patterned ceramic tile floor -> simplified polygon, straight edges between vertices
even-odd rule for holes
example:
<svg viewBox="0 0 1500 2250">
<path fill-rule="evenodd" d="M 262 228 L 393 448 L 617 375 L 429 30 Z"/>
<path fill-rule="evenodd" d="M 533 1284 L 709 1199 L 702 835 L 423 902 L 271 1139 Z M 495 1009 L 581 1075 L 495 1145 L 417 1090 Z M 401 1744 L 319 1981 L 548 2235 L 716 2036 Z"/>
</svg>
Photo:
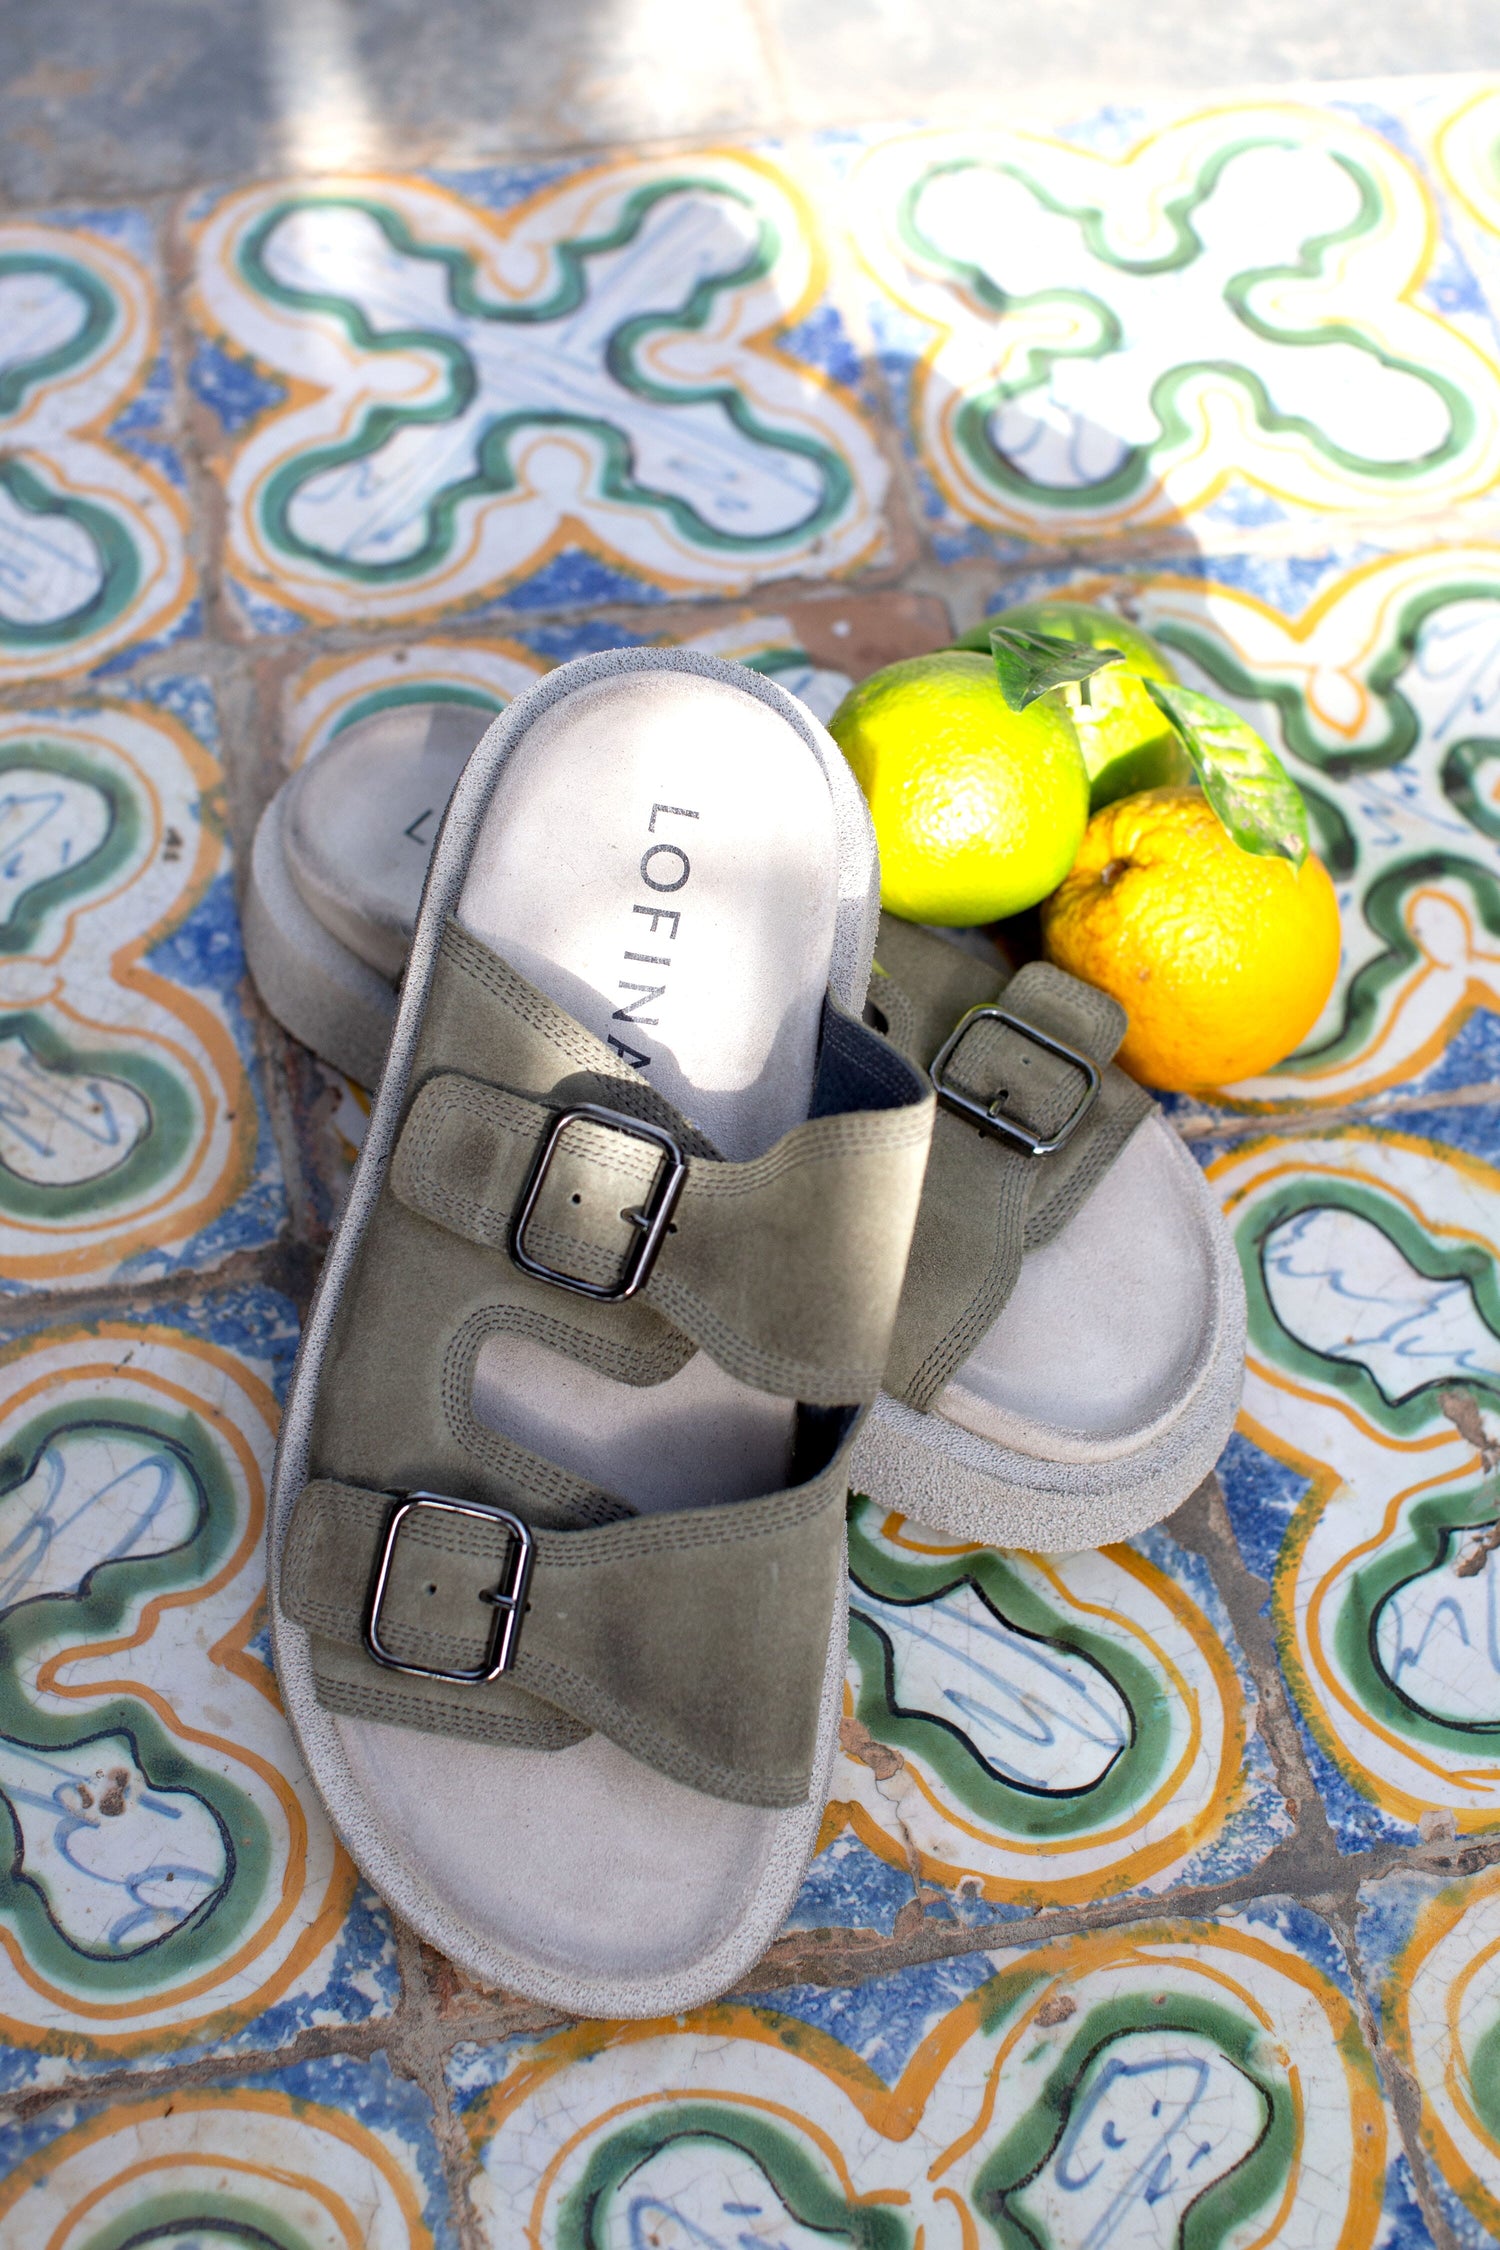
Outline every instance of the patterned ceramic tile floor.
<svg viewBox="0 0 1500 2250">
<path fill-rule="evenodd" d="M 1014 125 L 877 125 L 493 161 L 467 132 L 425 168 L 223 182 L 0 218 L 0 1776 L 12 1847 L 0 1884 L 0 2246 L 275 2245 L 277 2250 L 813 2250 L 1478 2246 L 1500 2226 L 1500 708 L 1500 81 L 1409 80 Z M 816 1859 L 787 1928 L 739 1995 L 670 2024 L 579 2026 L 466 1984 L 359 1885 L 301 1771 L 269 1671 L 259 1539 L 280 1388 L 368 1107 L 365 1094 L 287 1042 L 244 982 L 234 869 L 276 781 L 365 714 L 420 695 L 496 710 L 555 662 L 615 643 L 692 643 L 769 671 L 826 717 L 850 681 L 1024 596 L 1065 586 L 1141 621 L 1273 739 L 1300 776 L 1346 912 L 1341 980 L 1302 1054 L 1260 1080 L 1168 1105 L 1235 1231 L 1252 1305 L 1245 1414 L 1218 1472 L 1169 1524 L 1125 1546 L 1068 1558 L 965 1547 L 855 1501 L 851 1646 L 841 1753 Z"/>
</svg>

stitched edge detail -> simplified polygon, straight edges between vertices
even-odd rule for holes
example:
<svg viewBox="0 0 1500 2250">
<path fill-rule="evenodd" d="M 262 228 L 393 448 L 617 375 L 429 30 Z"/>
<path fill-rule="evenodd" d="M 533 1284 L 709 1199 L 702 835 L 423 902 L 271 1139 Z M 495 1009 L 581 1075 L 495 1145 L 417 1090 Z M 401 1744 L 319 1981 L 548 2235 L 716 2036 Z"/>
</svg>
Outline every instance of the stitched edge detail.
<svg viewBox="0 0 1500 2250">
<path fill-rule="evenodd" d="M 456 971 L 484 987 L 582 1068 L 594 1070 L 600 1066 L 601 1044 L 559 1010 L 554 1010 L 498 956 L 475 938 L 452 915 L 445 921 L 438 949 Z"/>
<path fill-rule="evenodd" d="M 562 1664 L 534 1658 L 527 1668 L 526 1689 L 552 1700 L 565 1699 L 569 1708 L 586 1712 L 592 1726 L 621 1748 L 667 1776 L 707 1795 L 771 1809 L 780 1809 L 803 1803 L 808 1796 L 812 1755 L 802 1769 L 753 1770 L 704 1757 L 651 1724 L 639 1720 L 628 1709 Z"/>
<path fill-rule="evenodd" d="M 313 1677 L 319 1702 L 333 1714 L 405 1726 L 424 1733 L 493 1744 L 499 1746 L 551 1751 L 569 1748 L 587 1738 L 591 1728 L 559 1710 L 555 1722 L 519 1719 L 494 1710 L 467 1710 L 457 1704 L 432 1704 L 378 1681 L 365 1685 L 348 1682 L 321 1671 L 313 1658 Z"/>
<path fill-rule="evenodd" d="M 442 1381 L 442 1408 L 449 1431 L 459 1445 L 528 1503 L 561 1512 L 565 1520 L 589 1525 L 610 1523 L 631 1514 L 627 1505 L 488 1428 L 475 1415 L 472 1402 L 475 1362 L 483 1340 L 506 1325 L 497 1308 L 480 1310 L 460 1325 L 445 1354 Z"/>
<path fill-rule="evenodd" d="M 628 1560 L 701 1548 L 745 1546 L 804 1526 L 832 1507 L 843 1507 L 848 1481 L 824 1474 L 807 1484 L 764 1499 L 667 1515 L 635 1515 L 577 1533 L 543 1527 L 536 1533 L 536 1567 L 597 1569 L 610 1566 L 616 1559 L 615 1548 Z"/>
<path fill-rule="evenodd" d="M 632 1710 L 569 1665 L 523 1649 L 513 1681 L 518 1690 L 556 1707 L 564 1727 L 597 1728 L 632 1755 L 707 1795 L 774 1808 L 799 1803 L 807 1798 L 808 1768 L 759 1770 L 706 1757 Z M 801 1487 L 732 1509 L 701 1510 L 697 1523 L 682 1517 L 641 1517 L 579 1533 L 537 1531 L 537 1564 L 549 1572 L 575 1567 L 609 1570 L 621 1548 L 631 1559 L 693 1548 L 742 1546 L 801 1527 L 843 1504 L 848 1484 L 830 1468 Z M 559 1748 L 582 1734 L 541 1734 L 548 1722 L 519 1721 L 496 1711 L 417 1696 L 381 1678 L 352 1685 L 320 1670 L 313 1656 L 319 1699 L 332 1711 L 417 1726 L 421 1731 L 519 1745 Z M 342 1646 L 357 1635 L 353 1607 L 293 1596 L 286 1604 L 292 1616 Z M 371 1513 L 362 1490 L 324 1479 L 324 1519 L 352 1518 L 363 1524 Z M 299 1507 L 299 1518 L 314 1539 L 313 1516 Z M 444 1639 L 433 1655 L 446 1655 L 456 1645 Z M 410 1636 L 413 1643 L 429 1639 L 418 1627 Z M 370 1493 L 371 1504 L 388 1496 Z"/>
<path fill-rule="evenodd" d="M 1056 1236 L 1096 1188 L 1139 1123 L 1155 1108 L 1153 1101 L 1109 1061 L 1129 1024 L 1118 1001 L 1050 963 L 1033 961 L 1002 982 L 989 1004 L 1005 1004 L 1026 1021 L 1040 1017 L 1037 1027 L 1088 1051 L 1118 1095 L 1117 1110 L 1097 1105 L 1083 1127 L 1082 1157 L 1059 1188 L 1029 1210 L 1032 1194 L 1045 1187 L 1045 1178 L 1023 1170 L 1007 1181 L 1006 1174 L 1035 1161 L 996 1144 L 994 1154 L 1001 1191 L 996 1197 L 994 1249 L 985 1281 L 947 1332 L 935 1341 L 902 1390 L 903 1400 L 920 1411 L 929 1411 L 939 1391 L 995 1322 L 1012 1292 L 1024 1257 Z M 1005 1228 L 1017 1215 L 1012 1208 L 1017 1185 L 1024 1190 L 1019 1247 L 1010 1276 L 1003 1270 Z M 882 982 L 895 988 L 906 1023 L 912 1027 L 918 1010 L 907 994 L 888 974 Z M 933 1134 L 951 1130 L 959 1120 L 940 1110 Z M 875 1005 L 884 1007 L 884 992 L 871 981 Z M 1063 1023 L 1046 1020 L 1049 1007 L 1063 1015 Z"/>
<path fill-rule="evenodd" d="M 509 1221 L 481 1197 L 456 1194 L 442 1183 L 430 1160 L 435 1141 L 451 1115 L 477 1117 L 500 1135 L 543 1121 L 543 1108 L 478 1081 L 458 1081 L 455 1073 L 425 1085 L 403 1131 L 392 1170 L 392 1190 L 410 1207 L 479 1242 L 503 1248 L 509 1233 Z M 701 1209 L 769 1192 L 782 1180 L 810 1168 L 868 1157 L 896 1157 L 925 1146 L 931 1132 L 931 1096 L 895 1111 L 835 1113 L 797 1127 L 761 1157 L 740 1164 L 690 1159 L 688 1193 Z M 739 1379 L 775 1395 L 801 1397 L 814 1404 L 837 1405 L 867 1400 L 879 1389 L 884 1361 L 822 1364 L 759 1346 L 717 1311 L 688 1281 L 671 1275 L 670 1262 L 651 1280 L 645 1300 Z M 626 1246 L 609 1250 L 534 1221 L 530 1237 L 536 1252 L 584 1278 L 607 1284 L 617 1278 Z M 624 1181 L 651 1176 L 644 1153 L 621 1164 L 612 1155 L 599 1169 Z M 614 1375 L 624 1363 L 623 1355 L 587 1357 L 568 1343 L 569 1354 Z M 450 1428 L 470 1450 L 478 1450 L 467 1424 L 461 1432 L 450 1416 Z M 556 1322 L 547 1341 L 574 1333 Z M 653 1359 L 642 1353 L 633 1364 L 654 1368 Z"/>
<path fill-rule="evenodd" d="M 904 1399 L 920 1411 L 928 1411 L 939 1390 L 997 1318 L 1014 1286 L 1023 1252 L 1019 1250 L 1014 1260 L 1014 1271 L 1007 1277 L 1003 1267 L 1007 1249 L 1006 1234 L 1015 1217 L 1013 1204 L 1016 1188 L 1024 1189 L 1026 1175 L 1017 1168 L 1032 1164 L 1033 1158 L 996 1146 L 996 1158 L 1003 1190 L 994 1201 L 992 1247 L 984 1281 L 951 1327 L 935 1341 L 907 1384 Z M 939 1118 L 939 1128 L 962 1132 L 971 1130 L 950 1113 Z"/>
<path fill-rule="evenodd" d="M 450 916 L 440 938 L 440 951 L 452 966 L 496 997 L 594 1082 L 588 1092 L 555 1093 L 554 1107 L 585 1098 L 647 1120 L 669 1125 L 693 1154 L 716 1155 L 714 1144 L 701 1130 L 684 1119 L 645 1080 L 631 1070 L 589 1032 L 544 997 Z"/>
</svg>

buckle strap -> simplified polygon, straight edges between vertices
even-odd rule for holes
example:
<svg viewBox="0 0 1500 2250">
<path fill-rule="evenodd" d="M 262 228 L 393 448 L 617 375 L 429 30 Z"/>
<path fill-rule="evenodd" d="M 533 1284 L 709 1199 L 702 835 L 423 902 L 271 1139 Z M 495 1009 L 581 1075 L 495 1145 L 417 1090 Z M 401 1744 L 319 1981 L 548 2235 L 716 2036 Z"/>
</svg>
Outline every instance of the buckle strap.
<svg viewBox="0 0 1500 2250">
<path fill-rule="evenodd" d="M 638 1518 L 580 1532 L 531 1529 L 508 1509 L 439 1493 L 390 1494 L 330 1479 L 314 1480 L 299 1495 L 282 1560 L 283 1604 L 313 1638 L 313 1668 L 320 1698 L 330 1707 L 475 1739 L 558 1747 L 594 1729 L 670 1777 L 711 1795 L 768 1807 L 802 1803 L 810 1788 L 829 1623 L 843 1566 L 843 1445 L 819 1475 L 795 1489 L 738 1504 Z M 512 1623 L 497 1662 L 496 1602 L 508 1604 Z"/>
<path fill-rule="evenodd" d="M 902 1027 L 909 1054 L 928 1067 L 941 1105 L 886 1373 L 886 1390 L 926 1411 L 1008 1302 L 1026 1255 L 1056 1237 L 1097 1185 L 1152 1105 L 1146 1092 L 1109 1064 L 1127 1026 L 1124 1012 L 1111 997 L 1046 963 L 1029 964 L 1009 978 L 924 930 L 883 917 L 877 952 L 886 980 L 872 983 L 872 1001 Z"/>
<path fill-rule="evenodd" d="M 447 1070 L 427 1079 L 409 1109 L 390 1173 L 391 1192 L 404 1206 L 469 1240 L 504 1250 L 531 1279 L 609 1303 L 639 1295 L 741 1382 L 818 1406 L 871 1400 L 880 1386 L 926 1160 L 933 1106 L 910 1081 L 903 1106 L 820 1116 L 795 1128 L 763 1156 L 740 1164 L 685 1152 L 670 1129 L 593 1103 L 553 1108 L 536 1099 Z"/>
<path fill-rule="evenodd" d="M 417 1209 L 399 1199 L 389 1165 L 332 1320 L 328 1351 L 339 1377 L 320 1386 L 310 1446 L 316 1472 L 385 1491 L 492 1494 L 536 1525 L 589 1526 L 631 1515 L 624 1502 L 525 1447 L 490 1408 L 490 1373 L 507 1337 L 544 1348 L 619 1383 L 656 1386 L 687 1366 L 699 1346 L 680 1324 L 687 1304 L 661 1295 L 688 1240 L 680 1210 L 649 1282 L 627 1302 L 603 1302 L 528 1275 L 508 1254 L 508 1229 L 544 1126 L 557 1111 L 587 1105 L 660 1126 L 688 1156 L 715 1159 L 713 1145 L 611 1049 L 454 921 L 445 925 L 409 1083 L 418 1096 L 428 1083 L 478 1084 L 524 1126 L 504 1196 L 490 1195 L 487 1166 L 502 1142 L 483 1118 L 472 1136 L 457 1109 L 446 1120 Z M 723 1266 L 702 1276 L 704 1346 L 738 1365 L 761 1387 L 820 1406 L 853 1404 L 885 1350 L 873 1316 L 863 1340 L 829 1349 L 816 1290 L 790 1297 L 759 1271 L 782 1252 L 742 1219 L 755 1198 L 740 1196 L 707 1214 L 703 1245 Z M 523 1241 L 543 1264 L 611 1283 L 641 1231 L 619 1213 L 646 1208 L 663 1153 L 649 1142 L 583 1119 L 563 1132 Z M 911 1110 L 921 1133 L 931 1125 L 931 1096 L 915 1066 L 832 1004 L 825 1014 L 814 1108 L 834 1122 Z M 360 1646 L 341 1653 L 326 1644 L 325 1704 L 358 1714 L 374 1687 L 388 1716 L 419 1725 L 427 1697 L 423 1684 L 380 1672 Z M 505 1702 L 478 1722 L 467 1705 L 444 1720 L 451 1732 L 535 1743 L 577 1739 L 577 1723 L 521 1692 L 509 1675 L 486 1693 Z M 597 1240 L 579 1242 L 578 1222 L 591 1181 L 616 1197 L 597 1205 Z M 900 1292 L 901 1269 L 879 1268 L 880 1320 L 888 1330 Z M 635 1170 L 615 1180 L 574 1161 L 581 1149 Z M 746 1336 L 735 1286 L 758 1320 L 774 1307 L 777 1324 Z M 899 1219 L 889 1205 L 879 1215 L 881 1259 L 899 1237 Z M 813 1281 L 856 1295 L 843 1264 Z M 421 1123 L 409 1101 L 401 1138 Z M 431 1685 L 438 1698 L 474 1692 Z M 920 1174 L 921 1149 L 901 1158 Z M 492 1239 L 485 1211 L 503 1214 Z"/>
<path fill-rule="evenodd" d="M 987 1003 L 969 1010 L 943 1044 L 928 1070 L 938 1103 L 1036 1158 L 1055 1154 L 1067 1144 L 1098 1097 L 1102 1075 L 1089 1056 L 1050 1035 L 1011 1010 Z M 971 1046 L 984 1043 L 993 1066 L 996 1035 L 1020 1042 L 1021 1052 L 1008 1064 L 1002 1062 L 999 1075 L 1006 1080 L 1029 1078 L 1033 1067 L 1029 1047 L 1054 1065 L 1060 1063 L 1077 1074 L 1077 1099 L 1051 1128 L 1028 1123 L 1021 1104 L 1032 1108 L 1038 1090 L 1033 1085 L 1014 1092 L 1007 1081 L 985 1096 L 965 1090 L 965 1062 L 972 1072 Z"/>
<path fill-rule="evenodd" d="M 439 1494 L 421 1491 L 398 1503 L 388 1519 L 365 1619 L 364 1639 L 367 1652 L 381 1667 L 411 1676 L 464 1685 L 492 1682 L 510 1669 L 513 1664 L 520 1623 L 525 1611 L 535 1548 L 532 1532 L 522 1519 L 496 1504 L 457 1501 Z M 484 1654 L 476 1664 L 448 1665 L 416 1662 L 414 1652 L 400 1657 L 384 1638 L 384 1610 L 402 1528 L 410 1518 L 424 1512 L 463 1519 L 500 1529 L 510 1537 L 511 1547 L 495 1585 L 481 1589 L 476 1598 L 495 1613 Z"/>
<path fill-rule="evenodd" d="M 599 1105 L 581 1104 L 555 1113 L 542 1138 L 508 1237 L 511 1257 L 521 1269 L 536 1278 L 607 1303 L 623 1302 L 634 1296 L 650 1278 L 688 1176 L 688 1162 L 676 1138 L 663 1127 Z M 665 1159 L 641 1205 L 621 1210 L 621 1222 L 640 1230 L 630 1245 L 618 1277 L 601 1282 L 550 1265 L 527 1249 L 527 1234 L 564 1132 L 577 1123 L 593 1123 L 656 1147 Z"/>
</svg>

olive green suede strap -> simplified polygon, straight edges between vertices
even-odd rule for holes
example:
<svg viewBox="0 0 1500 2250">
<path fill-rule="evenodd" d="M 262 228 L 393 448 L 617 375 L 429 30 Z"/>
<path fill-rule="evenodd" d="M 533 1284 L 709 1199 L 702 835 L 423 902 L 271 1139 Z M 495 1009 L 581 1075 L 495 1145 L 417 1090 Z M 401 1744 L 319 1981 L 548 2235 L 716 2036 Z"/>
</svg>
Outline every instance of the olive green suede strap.
<svg viewBox="0 0 1500 2250">
<path fill-rule="evenodd" d="M 670 1230 L 644 1286 L 644 1299 L 740 1382 L 825 1406 L 872 1399 L 879 1390 L 930 1138 L 928 1101 L 899 1108 L 820 1117 L 791 1130 L 764 1156 L 741 1164 L 690 1155 Z M 450 1071 L 427 1080 L 410 1109 L 393 1162 L 391 1190 L 408 1208 L 474 1242 L 509 1249 L 520 1203 L 557 1110 L 528 1097 Z M 667 1160 L 658 1146 L 623 1130 L 579 1118 L 558 1136 L 526 1226 L 526 1248 L 552 1268 L 604 1287 L 620 1281 Z"/>
<path fill-rule="evenodd" d="M 878 1387 L 919 1195 L 934 1104 L 923 1073 L 828 996 L 808 1120 L 753 1163 L 731 1164 L 606 1040 L 595 1036 L 451 919 L 442 933 L 395 1139 L 330 1318 L 310 1437 L 308 1478 L 279 1567 L 283 1603 L 309 1633 L 317 1696 L 336 1713 L 489 1743 L 556 1750 L 595 1729 L 670 1777 L 709 1793 L 772 1806 L 805 1798 L 842 1559 L 846 1461 L 858 1408 Z M 506 1433 L 485 1382 L 513 1340 L 561 1354 L 615 1383 L 664 1385 L 702 1348 L 745 1382 L 789 1399 L 787 1489 L 767 1497 L 650 1516 Z M 363 1635 L 396 1496 L 427 1493 L 511 1513 L 536 1541 L 535 1571 L 514 1662 L 492 1679 L 434 1678 L 381 1664 Z M 389 1650 L 438 1674 L 481 1669 L 503 1536 L 497 1522 L 420 1507 L 400 1518 L 381 1610 Z M 572 1278 L 613 1285 L 644 1233 L 632 1214 L 653 1205 L 679 1151 L 683 1194 L 635 1295 L 609 1302 L 563 1285 Z M 611 1113 L 612 1124 L 577 1118 L 554 1133 L 559 1115 L 582 1106 Z M 534 1197 L 517 1262 L 516 1223 L 531 1187 Z"/>
<path fill-rule="evenodd" d="M 281 1565 L 285 1609 L 310 1633 L 319 1699 L 336 1712 L 511 1745 L 556 1748 L 593 1728 L 656 1770 L 707 1794 L 766 1807 L 805 1801 L 810 1784 L 829 1631 L 843 1559 L 843 1443 L 821 1473 L 790 1490 L 733 1505 L 636 1517 L 592 1530 L 534 1532 L 534 1558 L 511 1668 L 494 1681 L 459 1685 L 377 1666 L 366 1650 L 369 1600 L 398 1498 L 333 1479 L 312 1481 L 299 1497 Z M 504 1579 L 511 1541 L 499 1522 L 418 1507 L 404 1517 L 392 1546 L 376 1632 L 388 1656 L 439 1671 L 482 1670 L 491 1646 L 495 1611 L 483 1597 Z"/>
<path fill-rule="evenodd" d="M 999 1003 L 1022 1023 L 1089 1058 L 1102 1073 L 1099 1093 L 1063 1146 L 1051 1155 L 1034 1156 L 952 1109 L 940 1106 L 885 1379 L 888 1393 L 925 1411 L 999 1316 L 1015 1286 L 1025 1256 L 1055 1238 L 1093 1191 L 1151 1106 L 1150 1096 L 1109 1062 L 1126 1029 L 1125 1013 L 1112 998 L 1046 963 L 1030 963 L 1010 977 L 914 925 L 883 915 L 870 998 L 896 1044 L 925 1069 L 970 1008 Z M 984 1017 L 970 1027 L 944 1067 L 945 1082 L 983 1107 L 993 1103 L 1043 1138 L 1059 1131 L 1076 1108 L 1088 1082 L 1077 1066 L 1047 1051 L 1009 1025 Z"/>
</svg>

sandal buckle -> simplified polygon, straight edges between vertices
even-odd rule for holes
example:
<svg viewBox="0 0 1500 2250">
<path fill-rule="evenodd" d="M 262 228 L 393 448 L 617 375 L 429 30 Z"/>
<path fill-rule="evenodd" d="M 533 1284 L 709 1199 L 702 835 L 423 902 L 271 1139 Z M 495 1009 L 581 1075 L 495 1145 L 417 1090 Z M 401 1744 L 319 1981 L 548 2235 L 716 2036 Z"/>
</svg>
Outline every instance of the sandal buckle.
<svg viewBox="0 0 1500 2250">
<path fill-rule="evenodd" d="M 509 1252 L 516 1265 L 531 1276 L 604 1303 L 617 1303 L 635 1296 L 650 1278 L 687 1178 L 688 1161 L 675 1137 L 663 1127 L 602 1106 L 581 1104 L 556 1112 L 538 1152 L 512 1229 Z M 613 1282 L 599 1284 L 549 1266 L 526 1249 L 525 1236 L 562 1134 L 579 1120 L 601 1125 L 655 1145 L 664 1159 L 643 1209 L 629 1214 L 638 1231 L 621 1275 Z"/>
<path fill-rule="evenodd" d="M 535 1554 L 532 1530 L 523 1520 L 499 1505 L 461 1501 L 426 1491 L 412 1492 L 391 1511 L 366 1617 L 364 1633 L 366 1652 L 383 1668 L 424 1678 L 461 1684 L 481 1684 L 493 1681 L 512 1667 Z M 415 1511 L 423 1509 L 500 1524 L 509 1534 L 512 1542 L 501 1582 L 477 1597 L 494 1609 L 485 1661 L 477 1668 L 451 1670 L 422 1665 L 395 1657 L 380 1639 L 380 1615 L 401 1525 Z"/>
<path fill-rule="evenodd" d="M 946 1039 L 927 1073 L 938 1101 L 983 1129 L 1037 1157 L 1051 1155 L 1066 1145 L 1091 1108 L 1101 1088 L 1102 1074 L 1091 1058 L 999 1006 L 991 1004 L 971 1008 Z M 1075 1068 L 1086 1081 L 1080 1101 L 1051 1135 L 1038 1134 L 1004 1106 L 1004 1093 L 988 1103 L 948 1082 L 944 1074 L 964 1037 L 982 1018 L 997 1021 L 1027 1041 Z"/>
</svg>

